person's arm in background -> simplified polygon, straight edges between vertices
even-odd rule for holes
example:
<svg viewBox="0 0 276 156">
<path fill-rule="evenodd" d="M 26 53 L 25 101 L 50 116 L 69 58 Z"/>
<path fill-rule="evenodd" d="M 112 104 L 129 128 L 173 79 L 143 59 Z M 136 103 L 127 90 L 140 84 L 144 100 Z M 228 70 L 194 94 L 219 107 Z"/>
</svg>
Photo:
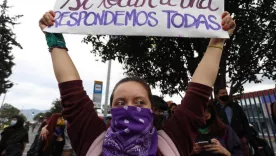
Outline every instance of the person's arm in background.
<svg viewBox="0 0 276 156">
<path fill-rule="evenodd" d="M 256 139 L 254 138 L 253 133 L 253 132 L 250 127 L 247 116 L 246 115 L 242 108 L 240 106 L 241 111 L 241 115 L 240 113 L 241 118 L 240 120 L 242 121 L 243 129 L 244 138 L 242 138 L 242 142 L 243 141 L 242 143 L 245 143 L 245 141 L 246 141 L 252 145 L 254 147 L 258 146 L 257 145 Z"/>
<path fill-rule="evenodd" d="M 241 118 L 240 120 L 242 121 L 243 129 L 244 129 L 243 132 L 245 136 L 248 140 L 248 141 L 252 140 L 252 134 L 248 120 L 246 115 L 242 108 L 239 106 L 240 108 L 240 112 L 241 112 L 240 116 Z"/>
<path fill-rule="evenodd" d="M 229 126 L 227 126 L 227 137 L 225 141 L 226 143 L 227 148 L 231 154 L 231 156 L 243 156 L 243 153 L 241 147 L 241 143 L 239 138 L 233 129 Z"/>
<path fill-rule="evenodd" d="M 22 156 L 24 152 L 25 151 L 26 145 L 28 143 L 24 142 L 22 145 Z"/>
<path fill-rule="evenodd" d="M 276 124 L 276 102 L 275 102 L 271 104 L 271 113 L 272 119 L 274 124 Z"/>
<path fill-rule="evenodd" d="M 29 142 L 29 137 L 28 132 L 27 132 L 22 141 L 22 154 L 23 154 L 27 143 Z"/>
<path fill-rule="evenodd" d="M 42 139 L 42 140 L 46 140 L 49 132 L 48 133 L 47 126 L 49 125 L 46 125 L 41 129 L 40 136 Z"/>
</svg>

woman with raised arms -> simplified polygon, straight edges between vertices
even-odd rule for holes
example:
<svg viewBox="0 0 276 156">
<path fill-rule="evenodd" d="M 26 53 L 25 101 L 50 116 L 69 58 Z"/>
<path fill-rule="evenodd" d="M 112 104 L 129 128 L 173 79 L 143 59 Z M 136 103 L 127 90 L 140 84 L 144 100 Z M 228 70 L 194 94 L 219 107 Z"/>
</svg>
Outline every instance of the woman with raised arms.
<svg viewBox="0 0 276 156">
<path fill-rule="evenodd" d="M 104 122 L 98 116 L 94 109 L 94 104 L 89 98 L 83 87 L 81 79 L 78 72 L 69 55 L 62 34 L 57 34 L 45 33 L 51 56 L 55 75 L 58 82 L 63 106 L 64 107 L 63 114 L 64 118 L 68 121 L 68 132 L 73 148 L 78 156 L 96 156 L 100 155 L 109 156 L 129 155 L 150 156 L 160 155 L 173 156 L 189 156 L 193 151 L 194 142 L 198 134 L 198 129 L 205 124 L 204 113 L 207 107 L 207 103 L 212 91 L 212 87 L 217 75 L 221 56 L 225 39 L 221 39 L 215 38 L 211 39 L 204 56 L 201 61 L 196 70 L 189 85 L 185 96 L 170 120 L 166 123 L 162 129 L 158 131 L 154 128 L 153 123 L 152 103 L 151 96 L 152 96 L 150 87 L 142 80 L 138 78 L 125 78 L 118 82 L 113 91 L 110 99 L 112 119 L 111 125 L 107 130 Z M 235 23 L 228 12 L 222 13 L 222 28 L 232 34 L 235 28 Z M 41 30 L 54 24 L 55 12 L 51 11 L 44 14 L 39 23 Z"/>
</svg>

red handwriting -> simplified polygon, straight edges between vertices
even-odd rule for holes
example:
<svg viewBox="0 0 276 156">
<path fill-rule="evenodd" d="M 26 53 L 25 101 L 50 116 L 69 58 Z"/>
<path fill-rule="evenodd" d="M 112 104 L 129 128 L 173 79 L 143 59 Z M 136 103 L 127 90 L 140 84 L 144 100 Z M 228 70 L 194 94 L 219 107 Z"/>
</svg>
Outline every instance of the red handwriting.
<svg viewBox="0 0 276 156">
<path fill-rule="evenodd" d="M 88 4 L 89 0 L 84 0 L 81 4 L 81 1 L 80 0 L 76 0 L 77 4 L 78 5 L 74 8 L 75 7 L 69 7 L 69 10 L 72 11 L 76 11 L 80 9 L 81 7 L 85 10 L 86 10 L 90 9 L 93 5 L 92 3 L 88 8 L 87 6 L 87 2 Z M 59 8 L 62 9 L 67 5 L 70 0 L 68 0 Z"/>
<path fill-rule="evenodd" d="M 178 5 L 175 1 L 173 4 L 173 0 L 101 0 L 101 3 L 96 7 L 98 8 L 102 8 L 109 9 L 113 7 L 113 6 L 117 6 L 121 8 L 128 7 L 137 7 L 135 8 L 141 7 L 145 7 L 147 6 L 151 8 L 156 8 L 156 7 L 161 5 L 165 6 L 169 6 L 173 7 L 178 6 L 183 9 L 188 8 L 193 8 L 195 7 L 199 9 L 208 9 L 211 11 L 216 11 L 220 8 L 214 8 L 212 5 L 212 1 L 214 0 L 178 0 Z M 83 2 L 81 3 L 82 0 L 75 0 L 76 2 L 76 6 L 74 7 L 69 7 L 69 10 L 74 11 L 76 11 L 82 8 L 85 10 L 91 9 L 90 8 L 94 5 L 92 4 L 87 7 L 87 3 L 92 0 L 83 0 Z M 61 9 L 65 7 L 68 3 L 71 0 L 67 0 L 60 8 Z M 155 4 L 152 3 L 155 2 Z"/>
<path fill-rule="evenodd" d="M 199 9 L 207 9 L 207 8 L 211 11 L 215 11 L 219 9 L 220 8 L 213 9 L 212 6 L 212 0 L 208 0 L 208 4 L 207 6 L 203 6 L 203 2 L 207 0 L 197 0 L 196 7 Z M 190 0 L 187 6 L 184 6 L 184 4 L 185 0 L 181 0 L 180 7 L 184 9 L 185 8 L 189 8 L 187 7 L 193 8 L 194 4 L 196 0 Z"/>
<path fill-rule="evenodd" d="M 154 8 L 158 6 L 158 3 L 161 5 L 174 6 L 175 6 L 179 5 L 182 9 L 189 8 L 193 8 L 195 3 L 196 3 L 195 7 L 199 9 L 208 9 L 211 11 L 215 11 L 219 9 L 218 7 L 214 9 L 213 7 L 212 9 L 212 2 L 213 0 L 180 0 L 180 3 L 178 4 L 174 4 L 173 5 L 172 0 L 159 0 L 159 3 L 158 0 L 154 0 L 154 2 L 158 2 L 154 5 L 151 0 L 102 0 L 100 4 L 99 3 L 98 8 L 103 7 L 107 9 L 108 9 L 114 6 L 125 7 L 144 7 L 147 1 L 150 8 Z M 208 2 L 204 7 L 204 3 L 205 1 Z M 185 5 L 184 3 L 186 3 L 186 7 Z"/>
<path fill-rule="evenodd" d="M 160 0 L 160 4 L 162 5 L 175 6 L 178 4 L 171 4 L 171 0 L 167 0 L 167 1 L 168 2 L 164 2 L 164 0 Z M 165 0 L 165 1 L 166 1 L 166 0 Z"/>
<path fill-rule="evenodd" d="M 126 4 L 123 4 L 123 2 L 125 3 L 126 0 L 102 0 L 102 1 L 98 7 L 98 8 L 103 7 L 107 9 L 108 9 L 112 7 L 118 5 L 116 6 L 123 7 L 142 7 L 144 6 L 146 1 L 148 1 L 148 5 L 150 8 L 154 8 L 158 5 L 154 5 L 152 4 L 152 0 L 134 0 L 135 1 L 134 3 L 132 2 L 133 0 L 128 0 Z"/>
</svg>

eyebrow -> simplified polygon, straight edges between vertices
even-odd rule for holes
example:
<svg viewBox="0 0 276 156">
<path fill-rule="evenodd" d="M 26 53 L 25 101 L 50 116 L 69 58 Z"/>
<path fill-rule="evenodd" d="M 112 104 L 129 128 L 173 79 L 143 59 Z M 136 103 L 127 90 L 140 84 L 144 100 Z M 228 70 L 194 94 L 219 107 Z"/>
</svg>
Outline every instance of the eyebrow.
<svg viewBox="0 0 276 156">
<path fill-rule="evenodd" d="M 138 96 L 134 98 L 135 100 L 140 99 L 145 99 L 146 101 L 147 97 L 142 96 Z M 115 98 L 114 101 L 122 100 L 126 100 L 125 99 L 124 97 L 117 97 L 119 98 Z"/>
<path fill-rule="evenodd" d="M 141 99 L 146 99 L 146 97 L 142 96 L 138 96 L 133 99 L 138 99 L 143 98 Z"/>
</svg>

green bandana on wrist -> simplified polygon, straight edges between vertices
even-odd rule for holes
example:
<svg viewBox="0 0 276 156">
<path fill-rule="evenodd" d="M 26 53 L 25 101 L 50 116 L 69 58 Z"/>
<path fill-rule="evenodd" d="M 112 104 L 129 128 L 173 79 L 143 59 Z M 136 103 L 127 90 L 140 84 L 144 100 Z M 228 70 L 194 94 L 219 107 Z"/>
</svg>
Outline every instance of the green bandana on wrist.
<svg viewBox="0 0 276 156">
<path fill-rule="evenodd" d="M 52 49 L 56 47 L 56 48 L 60 48 L 68 50 L 66 46 L 66 44 L 62 34 L 60 33 L 46 33 L 45 36 L 46 36 L 47 44 L 49 48 L 50 53 Z"/>
</svg>

